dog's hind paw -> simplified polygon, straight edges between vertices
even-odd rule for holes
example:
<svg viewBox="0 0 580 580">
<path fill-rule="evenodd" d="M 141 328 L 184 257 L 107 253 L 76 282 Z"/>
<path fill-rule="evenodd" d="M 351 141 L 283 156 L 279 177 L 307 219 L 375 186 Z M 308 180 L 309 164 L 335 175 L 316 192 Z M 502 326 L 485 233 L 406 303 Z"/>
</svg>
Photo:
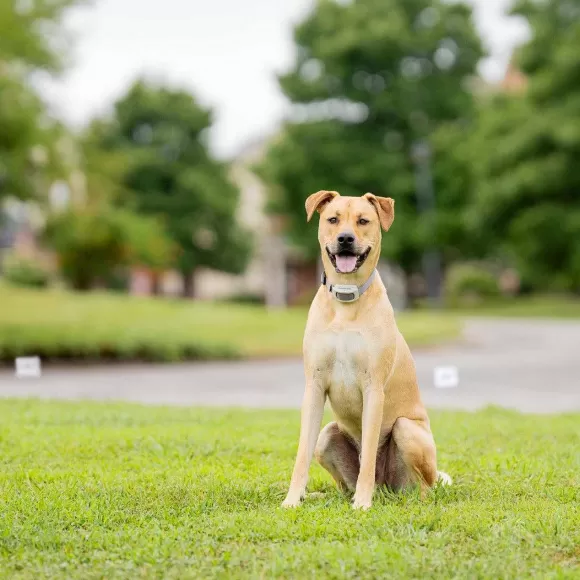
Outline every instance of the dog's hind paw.
<svg viewBox="0 0 580 580">
<path fill-rule="evenodd" d="M 453 481 L 451 477 L 446 473 L 441 471 L 438 471 L 437 483 L 444 486 L 452 485 Z"/>
</svg>

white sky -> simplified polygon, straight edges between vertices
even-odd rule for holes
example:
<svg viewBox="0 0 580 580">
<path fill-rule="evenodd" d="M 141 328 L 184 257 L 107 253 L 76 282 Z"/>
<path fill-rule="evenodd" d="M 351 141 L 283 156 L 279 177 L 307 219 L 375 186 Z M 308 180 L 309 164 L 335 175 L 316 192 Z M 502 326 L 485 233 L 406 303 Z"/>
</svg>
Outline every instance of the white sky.
<svg viewBox="0 0 580 580">
<path fill-rule="evenodd" d="M 306 14 L 313 4 L 313 0 L 93 0 L 92 7 L 76 9 L 71 15 L 70 26 L 76 37 L 74 62 L 61 79 L 42 84 L 44 93 L 57 115 L 75 126 L 83 125 L 94 115 L 104 112 L 138 75 L 146 74 L 193 90 L 203 103 L 214 107 L 217 121 L 212 134 L 212 146 L 219 156 L 231 156 L 248 141 L 270 132 L 284 115 L 287 105 L 277 86 L 274 74 L 288 68 L 293 61 L 292 26 Z M 495 81 L 501 79 L 513 47 L 527 37 L 523 22 L 501 15 L 511 0 L 469 0 L 475 7 L 477 24 L 492 57 L 481 62 L 481 73 L 488 80 Z"/>
</svg>

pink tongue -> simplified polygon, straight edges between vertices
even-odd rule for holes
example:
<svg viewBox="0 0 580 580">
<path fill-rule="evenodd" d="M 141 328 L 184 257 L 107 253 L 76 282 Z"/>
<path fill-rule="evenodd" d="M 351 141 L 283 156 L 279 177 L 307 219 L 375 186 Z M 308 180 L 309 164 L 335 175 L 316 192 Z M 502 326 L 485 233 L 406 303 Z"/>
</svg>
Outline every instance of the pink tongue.
<svg viewBox="0 0 580 580">
<path fill-rule="evenodd" d="M 355 269 L 357 260 L 357 256 L 344 256 L 336 255 L 336 264 L 339 271 L 343 273 L 347 273 L 351 272 Z"/>
</svg>

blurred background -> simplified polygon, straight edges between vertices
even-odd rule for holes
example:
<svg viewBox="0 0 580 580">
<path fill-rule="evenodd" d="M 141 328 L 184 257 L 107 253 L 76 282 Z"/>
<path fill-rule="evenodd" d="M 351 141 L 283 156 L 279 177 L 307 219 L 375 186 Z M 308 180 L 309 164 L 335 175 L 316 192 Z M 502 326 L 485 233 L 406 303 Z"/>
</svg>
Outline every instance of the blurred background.
<svg viewBox="0 0 580 580">
<path fill-rule="evenodd" d="M 580 170 L 580 0 L 473 0 L 464 3 L 435 0 L 218 0 L 211 2 L 168 0 L 0 0 L 0 359 L 12 365 L 15 356 L 39 355 L 48 361 L 175 361 L 299 355 L 306 311 L 321 278 L 315 225 L 305 223 L 304 199 L 321 188 L 358 196 L 368 191 L 396 199 L 396 223 L 384 238 L 381 270 L 403 330 L 414 348 L 490 333 L 488 328 L 464 326 L 473 316 L 570 318 L 580 316 Z M 519 329 L 508 349 L 532 331 Z"/>
</svg>

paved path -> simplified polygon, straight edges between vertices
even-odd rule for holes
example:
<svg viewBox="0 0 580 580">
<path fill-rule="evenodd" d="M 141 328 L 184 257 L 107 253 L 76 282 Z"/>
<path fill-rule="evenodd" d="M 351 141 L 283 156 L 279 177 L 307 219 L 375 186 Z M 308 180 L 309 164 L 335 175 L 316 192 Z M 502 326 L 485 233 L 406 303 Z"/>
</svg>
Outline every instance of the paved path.
<svg viewBox="0 0 580 580">
<path fill-rule="evenodd" d="M 415 352 L 415 358 L 424 401 L 430 407 L 465 409 L 470 410 L 493 404 L 528 412 L 580 411 L 580 323 L 572 322 L 509 320 L 471 320 L 466 323 L 464 344 Z M 119 400 L 156 404 L 214 405 L 281 408 L 299 408 L 303 386 L 303 374 L 301 360 L 287 360 L 159 366 L 137 365 L 46 370 L 41 379 L 18 380 L 8 371 L 0 371 L 0 397 L 25 396 L 68 399 Z M 433 370 L 436 365 L 457 365 L 460 375 L 460 387 L 452 389 L 435 389 L 433 385 Z"/>
</svg>

